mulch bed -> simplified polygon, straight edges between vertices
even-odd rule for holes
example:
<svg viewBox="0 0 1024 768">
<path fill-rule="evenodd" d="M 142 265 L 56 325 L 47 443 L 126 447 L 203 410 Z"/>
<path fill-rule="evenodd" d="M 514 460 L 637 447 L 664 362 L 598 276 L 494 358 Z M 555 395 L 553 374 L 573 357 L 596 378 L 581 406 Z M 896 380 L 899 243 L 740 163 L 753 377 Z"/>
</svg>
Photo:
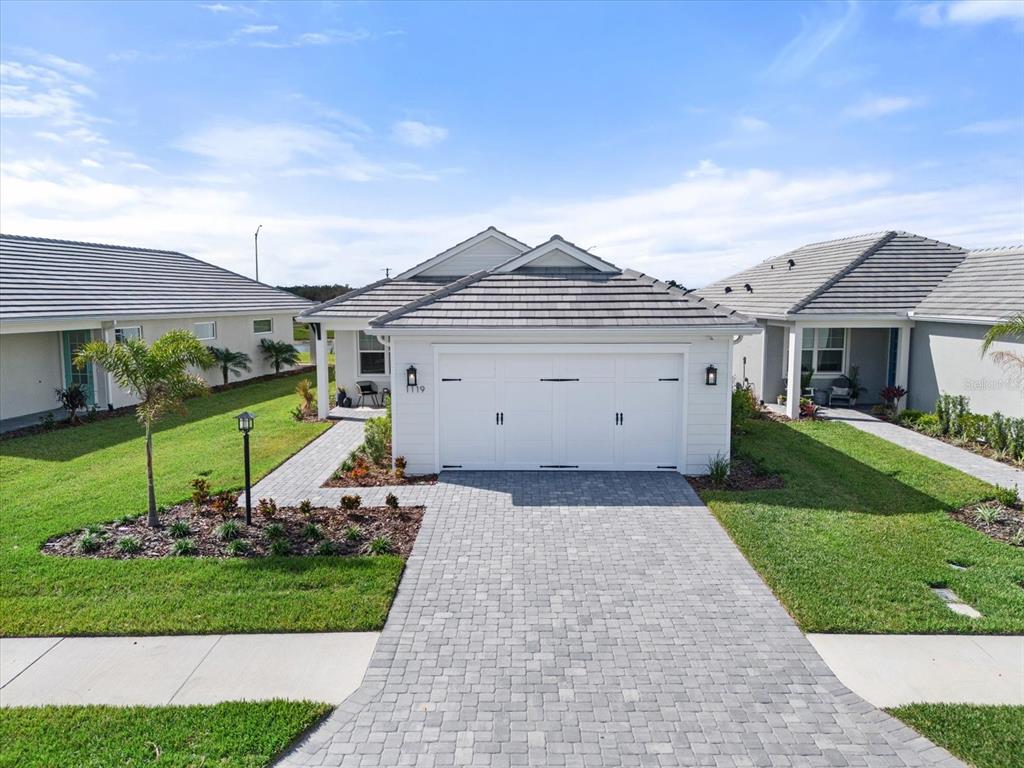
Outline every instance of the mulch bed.
<svg viewBox="0 0 1024 768">
<path fill-rule="evenodd" d="M 244 517 L 236 514 L 226 518 L 212 513 L 198 514 L 193 503 L 187 502 L 169 508 L 160 515 L 161 527 L 153 529 L 147 525 L 145 516 L 94 527 L 100 543 L 96 551 L 84 553 L 79 544 L 84 531 L 77 531 L 52 538 L 42 545 L 42 553 L 50 555 L 117 559 L 160 558 L 174 556 L 174 548 L 179 539 L 171 536 L 171 525 L 179 520 L 189 526 L 187 539 L 195 546 L 192 555 L 207 557 L 263 557 L 271 554 L 272 541 L 267 532 L 269 525 L 276 524 L 284 531 L 277 537 L 287 543 L 288 554 L 301 556 L 318 555 L 349 556 L 370 554 L 370 543 L 381 536 L 390 540 L 390 552 L 405 558 L 410 554 L 422 520 L 424 507 L 368 507 L 351 510 L 336 508 L 314 508 L 306 515 L 295 507 L 279 507 L 270 517 L 254 509 L 252 527 L 245 526 Z M 239 526 L 238 539 L 248 542 L 247 552 L 232 551 L 230 542 L 222 540 L 216 529 L 227 519 L 235 520 Z M 141 552 L 126 555 L 117 544 L 124 536 L 134 536 L 142 543 Z M 345 531 L 351 526 L 359 527 L 361 535 L 358 540 L 349 540 Z M 310 537 L 305 529 L 311 522 L 319 528 L 320 538 Z M 325 549 L 324 541 L 330 542 L 328 553 Z"/>
<path fill-rule="evenodd" d="M 766 472 L 750 460 L 743 458 L 734 458 L 730 465 L 730 472 L 727 481 L 724 485 L 715 485 L 708 475 L 685 477 L 696 490 L 734 490 L 741 491 L 775 489 L 784 488 L 784 480 L 780 475 Z"/>
<path fill-rule="evenodd" d="M 1024 510 L 1007 506 L 995 501 L 991 501 L 980 504 L 976 504 L 949 512 L 950 517 L 996 540 L 1024 548 L 1024 528 Z M 1001 511 L 997 520 L 993 522 L 986 522 L 978 517 L 977 512 L 981 507 L 997 508 Z"/>
<path fill-rule="evenodd" d="M 421 485 L 431 485 L 436 484 L 438 476 L 434 474 L 418 475 L 409 475 L 403 474 L 400 478 L 392 469 L 378 468 L 368 468 L 363 475 L 355 476 L 350 472 L 338 471 L 324 482 L 322 487 L 369 487 L 392 486 Z"/>
</svg>

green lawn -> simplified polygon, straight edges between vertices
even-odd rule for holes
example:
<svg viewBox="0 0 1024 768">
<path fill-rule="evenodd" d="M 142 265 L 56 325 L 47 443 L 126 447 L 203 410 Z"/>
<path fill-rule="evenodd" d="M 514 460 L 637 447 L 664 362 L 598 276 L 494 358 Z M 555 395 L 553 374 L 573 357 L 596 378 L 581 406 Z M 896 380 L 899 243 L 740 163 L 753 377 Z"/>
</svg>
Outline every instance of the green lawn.
<svg viewBox="0 0 1024 768">
<path fill-rule="evenodd" d="M 262 768 L 297 737 L 331 709 L 328 705 L 305 702 L 270 701 L 225 703 L 211 706 L 163 707 L 51 706 L 0 710 L 0 768 L 50 768 L 54 766 L 74 766 L 78 768 L 106 768 L 113 766 L 176 768 L 211 766 L 222 768 Z"/>
<path fill-rule="evenodd" d="M 916 704 L 887 710 L 894 716 L 900 719 L 929 739 L 977 768 L 1024 768 L 1024 706 L 984 706 L 953 704 Z"/>
<path fill-rule="evenodd" d="M 757 419 L 736 441 L 736 450 L 761 460 L 766 467 L 785 476 L 786 488 L 752 492 L 709 491 L 702 494 L 710 508 L 805 631 L 812 632 L 935 633 L 1024 633 L 1024 549 L 997 542 L 949 518 L 945 511 L 992 496 L 992 486 L 842 423 L 827 421 L 784 423 Z M 947 584 L 985 616 L 977 621 L 950 612 L 929 590 L 929 584 Z M 956 571 L 947 564 L 950 560 L 970 565 L 969 570 Z"/>
<path fill-rule="evenodd" d="M 7 636 L 78 634 L 140 634 L 344 630 L 370 630 L 382 627 L 403 567 L 400 558 L 281 557 L 227 560 L 198 558 L 97 560 L 43 556 L 38 548 L 49 536 L 146 510 L 144 442 L 139 425 L 131 416 L 74 428 L 0 442 L 0 634 Z M 158 503 L 167 504 L 189 498 L 188 482 L 199 472 L 208 472 L 213 489 L 239 488 L 243 481 L 241 441 L 233 416 L 247 408 L 257 415 L 251 444 L 254 478 L 261 477 L 326 429 L 328 424 L 295 422 L 289 413 L 299 401 L 293 391 L 298 377 L 286 377 L 229 390 L 189 402 L 187 416 L 167 418 L 153 437 Z"/>
</svg>

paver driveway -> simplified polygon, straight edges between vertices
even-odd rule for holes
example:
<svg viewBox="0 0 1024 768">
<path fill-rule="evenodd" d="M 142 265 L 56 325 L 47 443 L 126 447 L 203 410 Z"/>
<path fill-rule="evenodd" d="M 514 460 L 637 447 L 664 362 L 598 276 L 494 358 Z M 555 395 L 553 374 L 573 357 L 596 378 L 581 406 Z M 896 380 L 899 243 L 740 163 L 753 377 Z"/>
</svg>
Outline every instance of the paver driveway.
<svg viewBox="0 0 1024 768">
<path fill-rule="evenodd" d="M 881 766 L 962 765 L 950 755 L 848 692 L 834 676 L 681 476 L 650 473 L 459 473 L 447 474 L 438 486 L 398 489 L 403 503 L 427 502 L 426 520 L 362 688 L 282 761 L 285 765 L 400 766 Z M 388 489 L 372 489 L 362 494 L 369 504 Z"/>
</svg>

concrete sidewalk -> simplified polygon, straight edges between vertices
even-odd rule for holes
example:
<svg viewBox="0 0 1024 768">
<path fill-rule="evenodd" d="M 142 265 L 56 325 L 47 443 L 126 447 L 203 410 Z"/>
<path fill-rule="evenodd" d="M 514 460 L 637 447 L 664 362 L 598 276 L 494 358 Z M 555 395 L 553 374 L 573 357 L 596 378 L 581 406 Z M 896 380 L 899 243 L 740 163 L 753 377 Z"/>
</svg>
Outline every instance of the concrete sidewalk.
<svg viewBox="0 0 1024 768">
<path fill-rule="evenodd" d="M 338 704 L 356 690 L 361 682 L 380 633 L 345 633 L 269 634 L 133 637 L 0 638 L 0 706 L 32 706 L 50 704 L 164 705 L 209 704 L 231 700 L 302 699 Z"/>
<path fill-rule="evenodd" d="M 1024 705 L 1024 636 L 922 635 L 869 635 L 809 634 L 808 639 L 844 685 L 875 706 L 890 707 L 919 702 Z"/>
</svg>

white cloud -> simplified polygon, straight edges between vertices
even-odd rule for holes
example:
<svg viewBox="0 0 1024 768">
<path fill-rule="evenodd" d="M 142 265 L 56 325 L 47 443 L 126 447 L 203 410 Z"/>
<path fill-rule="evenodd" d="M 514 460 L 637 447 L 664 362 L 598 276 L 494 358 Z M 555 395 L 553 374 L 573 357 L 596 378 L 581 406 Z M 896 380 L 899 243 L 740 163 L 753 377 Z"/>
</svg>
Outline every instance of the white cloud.
<svg viewBox="0 0 1024 768">
<path fill-rule="evenodd" d="M 1024 120 L 1018 119 L 1001 119 L 997 120 L 979 121 L 962 126 L 953 132 L 957 133 L 987 135 L 994 135 L 1019 131 L 1024 129 Z"/>
<path fill-rule="evenodd" d="M 240 3 L 235 3 L 227 4 L 218 2 L 207 4 L 200 4 L 199 8 L 215 14 L 232 14 L 252 15 L 256 13 L 255 10 L 248 6 Z"/>
<path fill-rule="evenodd" d="M 103 167 L 102 164 L 90 158 L 82 158 L 79 163 L 84 167 L 97 169 Z"/>
<path fill-rule="evenodd" d="M 426 124 L 418 121 L 408 120 L 396 122 L 392 127 L 392 138 L 397 142 L 404 145 L 415 147 L 429 147 L 441 142 L 448 137 L 448 130 L 441 126 Z"/>
<path fill-rule="evenodd" d="M 770 125 L 767 121 L 751 116 L 738 116 L 735 121 L 737 128 L 743 132 L 752 133 L 758 133 L 763 132 L 769 129 Z"/>
<path fill-rule="evenodd" d="M 288 40 L 255 40 L 248 44 L 252 47 L 276 49 L 298 48 L 312 46 L 325 46 L 339 44 L 354 44 L 368 39 L 372 36 L 368 31 L 361 29 L 354 30 L 328 30 L 302 33 Z"/>
<path fill-rule="evenodd" d="M 831 10 L 837 6 L 830 4 L 821 4 L 809 6 L 812 17 L 801 15 L 801 30 L 779 53 L 764 74 L 774 80 L 793 80 L 808 72 L 821 56 L 830 48 L 855 29 L 859 21 L 859 9 L 855 0 L 847 0 L 842 16 L 835 17 Z M 821 14 L 829 14 L 824 19 Z"/>
<path fill-rule="evenodd" d="M 873 119 L 901 112 L 920 105 L 920 101 L 913 98 L 901 96 L 880 96 L 878 97 L 868 97 L 857 103 L 848 107 L 844 111 L 844 116 L 855 119 Z"/>
<path fill-rule="evenodd" d="M 229 176 L 214 183 L 197 178 L 174 181 L 149 175 L 144 182 L 117 184 L 100 181 L 77 169 L 43 161 L 5 163 L 0 180 L 0 214 L 8 232 L 125 243 L 180 250 L 245 273 L 251 268 L 251 231 L 262 221 L 261 251 L 268 253 L 268 279 L 274 282 L 349 282 L 357 285 L 377 279 L 381 267 L 404 268 L 494 223 L 525 242 L 539 243 L 555 232 L 596 247 L 596 253 L 617 263 L 695 287 L 807 242 L 884 229 L 905 229 L 969 247 L 1019 241 L 1018 197 L 1012 184 L 988 183 L 931 188 L 902 186 L 912 180 L 907 172 L 852 172 L 839 169 L 792 173 L 753 168 L 724 169 L 707 160 L 670 184 L 611 197 L 572 199 L 534 198 L 436 216 L 409 215 L 399 211 L 388 217 L 358 217 L 314 211 L 307 203 L 274 196 L 274 192 Z"/>
<path fill-rule="evenodd" d="M 92 89 L 70 76 L 68 72 L 91 73 L 89 68 L 56 56 L 34 52 L 28 52 L 35 60 L 48 62 L 49 67 L 17 61 L 0 61 L 0 110 L 5 120 L 26 120 L 39 124 L 34 134 L 49 141 L 76 141 L 86 143 L 103 143 L 104 139 L 93 127 L 101 121 L 86 109 L 85 100 L 95 96 Z"/>
<path fill-rule="evenodd" d="M 1024 3 L 1019 0 L 952 0 L 947 2 L 919 2 L 907 3 L 901 6 L 899 15 L 905 18 L 910 18 L 925 26 L 935 27 L 949 25 L 978 25 L 991 22 L 1008 21 L 1020 24 L 1024 23 Z"/>
<path fill-rule="evenodd" d="M 260 35 L 273 33 L 280 28 L 276 25 L 246 25 L 239 30 L 239 34 L 246 35 Z"/>
</svg>

